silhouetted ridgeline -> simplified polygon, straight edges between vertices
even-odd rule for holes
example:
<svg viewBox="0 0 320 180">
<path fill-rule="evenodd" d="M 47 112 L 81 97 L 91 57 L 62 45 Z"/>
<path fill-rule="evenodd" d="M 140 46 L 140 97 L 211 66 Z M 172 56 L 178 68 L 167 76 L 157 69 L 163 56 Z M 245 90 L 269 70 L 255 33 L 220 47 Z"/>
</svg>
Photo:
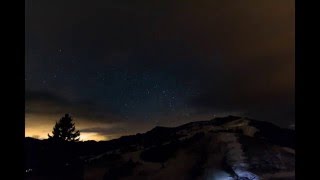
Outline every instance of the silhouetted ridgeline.
<svg viewBox="0 0 320 180">
<path fill-rule="evenodd" d="M 223 154 L 224 148 L 224 144 L 220 146 L 217 137 L 224 133 L 231 133 L 238 137 L 243 147 L 243 151 L 248 157 L 261 151 L 261 147 L 268 148 L 272 146 L 285 147 L 295 149 L 295 131 L 290 129 L 283 129 L 271 123 L 233 116 L 228 116 L 205 121 L 192 122 L 176 127 L 171 128 L 165 127 L 156 127 L 145 133 L 121 137 L 121 138 L 108 141 L 102 141 L 98 142 L 94 141 L 57 143 L 46 140 L 39 140 L 32 138 L 25 138 L 26 170 L 29 172 L 25 174 L 31 179 L 34 177 L 44 177 L 44 179 L 49 179 L 46 177 L 55 177 L 59 179 L 84 179 L 85 174 L 92 172 L 87 168 L 102 167 L 105 169 L 105 178 L 110 179 L 117 179 L 120 171 L 126 172 L 127 176 L 136 173 L 134 169 L 138 169 L 146 165 L 142 162 L 160 163 L 159 167 L 165 169 L 169 159 L 175 159 L 180 157 L 179 152 L 186 150 L 199 155 L 199 159 L 194 162 L 203 164 L 207 161 L 211 147 L 210 142 L 217 141 L 213 149 L 217 153 Z M 206 171 L 195 164 L 191 166 L 189 177 L 195 177 L 202 176 Z M 124 154 L 138 152 L 138 156 L 132 156 L 141 160 L 125 160 Z M 255 172 L 263 171 L 260 167 L 256 167 Z M 145 178 L 150 175 L 140 175 Z M 252 159 L 253 165 L 256 160 Z"/>
</svg>

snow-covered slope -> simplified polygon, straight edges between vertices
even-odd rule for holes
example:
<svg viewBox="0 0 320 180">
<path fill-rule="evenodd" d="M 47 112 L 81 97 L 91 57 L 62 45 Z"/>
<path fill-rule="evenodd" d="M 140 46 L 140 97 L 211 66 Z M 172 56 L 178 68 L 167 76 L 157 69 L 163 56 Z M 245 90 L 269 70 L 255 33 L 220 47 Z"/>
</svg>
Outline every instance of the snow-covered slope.
<svg viewBox="0 0 320 180">
<path fill-rule="evenodd" d="M 280 128 L 272 124 L 253 120 L 247 118 L 230 116 L 222 118 L 216 118 L 209 121 L 201 121 L 189 123 L 175 128 L 157 127 L 146 133 L 124 138 L 114 142 L 115 145 L 110 150 L 90 158 L 85 158 L 86 162 L 85 179 L 160 179 L 179 179 L 206 179 L 210 180 L 219 179 L 267 179 L 284 177 L 288 179 L 294 179 L 295 161 L 295 146 L 290 142 L 294 142 L 294 131 Z M 115 146 L 120 143 L 126 142 L 126 146 Z"/>
</svg>

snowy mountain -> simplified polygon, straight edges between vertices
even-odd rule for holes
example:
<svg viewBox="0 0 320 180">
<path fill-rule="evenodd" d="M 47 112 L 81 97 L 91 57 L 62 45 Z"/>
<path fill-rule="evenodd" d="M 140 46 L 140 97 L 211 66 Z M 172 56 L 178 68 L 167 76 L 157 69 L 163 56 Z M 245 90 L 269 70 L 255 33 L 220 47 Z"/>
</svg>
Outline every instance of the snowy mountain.
<svg viewBox="0 0 320 180">
<path fill-rule="evenodd" d="M 201 121 L 193 122 L 172 128 L 164 127 L 156 127 L 146 133 L 122 137 L 115 140 L 104 142 L 91 142 L 75 144 L 77 150 L 77 156 L 80 156 L 83 164 L 83 179 L 89 180 L 98 179 L 104 180 L 115 179 L 131 180 L 140 179 L 176 179 L 191 179 L 207 180 L 232 179 L 295 179 L 295 146 L 294 142 L 295 138 L 295 131 L 290 129 L 284 129 L 267 122 L 258 121 L 242 117 L 229 116 L 227 117 L 217 118 L 207 121 Z"/>
</svg>

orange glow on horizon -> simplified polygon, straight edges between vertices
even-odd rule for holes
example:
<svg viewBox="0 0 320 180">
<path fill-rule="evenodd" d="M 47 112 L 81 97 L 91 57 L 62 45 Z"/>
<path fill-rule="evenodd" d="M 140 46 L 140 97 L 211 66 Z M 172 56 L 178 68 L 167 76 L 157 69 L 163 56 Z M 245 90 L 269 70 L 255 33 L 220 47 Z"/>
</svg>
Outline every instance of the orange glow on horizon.
<svg viewBox="0 0 320 180">
<path fill-rule="evenodd" d="M 109 138 L 98 134 L 98 133 L 93 132 L 87 133 L 88 132 L 84 133 L 80 133 L 80 141 L 86 141 L 91 140 L 100 141 L 109 140 Z"/>
<path fill-rule="evenodd" d="M 46 139 L 48 138 L 48 134 L 52 135 L 52 130 L 57 120 L 58 121 L 60 117 L 59 115 L 48 115 L 30 114 L 26 114 L 25 121 L 25 137 L 31 137 L 39 139 Z M 75 123 L 77 131 L 78 130 L 80 130 L 80 141 L 94 140 L 97 141 L 108 140 L 119 137 L 122 135 L 115 134 L 111 134 L 106 136 L 100 134 L 96 132 L 81 132 L 81 129 L 91 128 L 98 127 L 104 127 L 107 129 L 112 127 L 112 125 L 103 123 L 96 122 L 85 119 L 78 118 L 74 118 Z"/>
</svg>

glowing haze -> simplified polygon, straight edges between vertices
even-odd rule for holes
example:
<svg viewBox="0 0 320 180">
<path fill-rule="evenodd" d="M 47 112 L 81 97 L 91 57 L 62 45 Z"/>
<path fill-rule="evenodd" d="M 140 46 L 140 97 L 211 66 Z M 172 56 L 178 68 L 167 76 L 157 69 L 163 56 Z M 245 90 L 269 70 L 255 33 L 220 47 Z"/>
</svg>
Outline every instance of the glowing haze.
<svg viewBox="0 0 320 180">
<path fill-rule="evenodd" d="M 76 126 L 81 132 L 81 140 L 108 140 L 128 134 L 144 132 L 158 125 L 173 126 L 191 121 L 211 119 L 215 115 L 243 115 L 262 120 L 270 121 L 282 126 L 294 125 L 294 84 L 294 45 L 295 41 L 294 0 L 247 1 L 213 0 L 198 1 L 194 0 L 178 1 L 161 0 L 143 1 L 115 1 L 111 0 L 90 2 L 81 0 L 55 1 L 39 1 L 31 0 L 26 2 L 26 60 L 25 67 L 26 89 L 26 135 L 45 139 L 56 122 L 66 113 L 70 113 L 74 119 Z"/>
</svg>

